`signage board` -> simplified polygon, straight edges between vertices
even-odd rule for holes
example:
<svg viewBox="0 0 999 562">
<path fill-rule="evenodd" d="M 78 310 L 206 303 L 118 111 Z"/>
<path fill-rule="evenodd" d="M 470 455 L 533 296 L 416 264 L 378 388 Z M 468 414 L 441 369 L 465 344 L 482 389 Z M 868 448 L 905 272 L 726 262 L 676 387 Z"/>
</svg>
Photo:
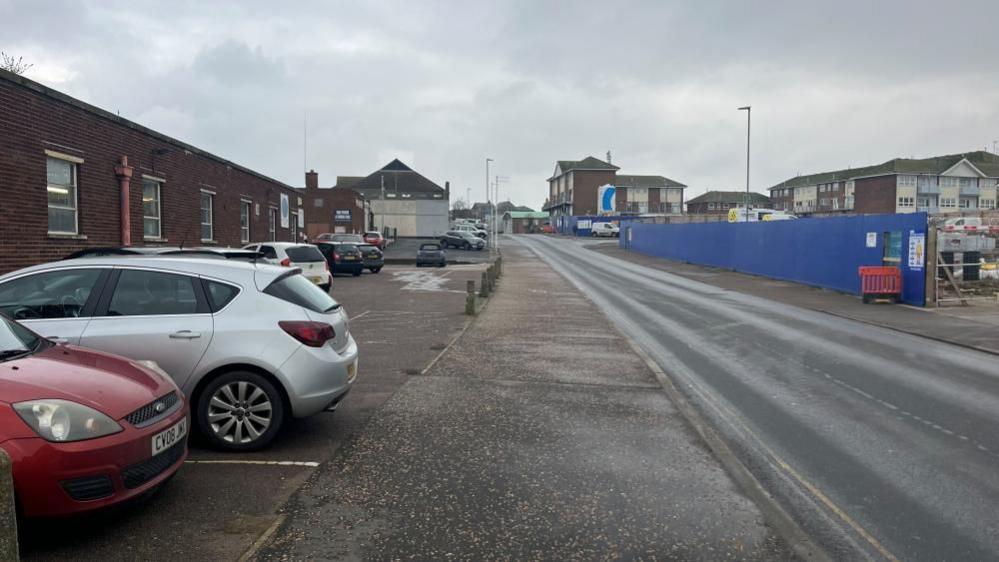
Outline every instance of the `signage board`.
<svg viewBox="0 0 999 562">
<path fill-rule="evenodd" d="M 336 209 L 334 212 L 334 222 L 352 222 L 352 213 L 351 209 Z"/>
<path fill-rule="evenodd" d="M 615 203 L 616 188 L 613 185 L 607 184 L 598 187 L 598 213 L 614 213 L 616 208 Z"/>
</svg>

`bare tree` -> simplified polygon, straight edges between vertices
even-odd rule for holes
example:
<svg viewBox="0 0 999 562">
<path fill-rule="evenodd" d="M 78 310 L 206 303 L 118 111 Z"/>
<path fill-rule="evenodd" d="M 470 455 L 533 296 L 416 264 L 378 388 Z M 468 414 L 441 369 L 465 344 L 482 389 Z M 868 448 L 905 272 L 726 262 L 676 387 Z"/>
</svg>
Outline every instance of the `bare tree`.
<svg viewBox="0 0 999 562">
<path fill-rule="evenodd" d="M 22 57 L 15 57 L 0 50 L 0 69 L 6 70 L 20 75 L 22 74 L 31 68 L 33 64 L 24 62 Z"/>
<path fill-rule="evenodd" d="M 469 208 L 468 204 L 465 200 L 461 198 L 456 198 L 453 203 L 453 210 L 460 211 L 465 210 Z"/>
</svg>

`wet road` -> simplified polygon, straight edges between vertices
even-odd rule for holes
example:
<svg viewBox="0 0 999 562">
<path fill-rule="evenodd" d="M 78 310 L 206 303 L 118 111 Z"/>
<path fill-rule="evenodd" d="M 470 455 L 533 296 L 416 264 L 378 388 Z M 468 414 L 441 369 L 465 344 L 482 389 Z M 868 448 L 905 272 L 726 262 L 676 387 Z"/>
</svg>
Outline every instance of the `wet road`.
<svg viewBox="0 0 999 562">
<path fill-rule="evenodd" d="M 506 237 L 507 245 L 524 244 L 577 286 L 672 377 L 677 385 L 728 439 L 739 456 L 768 491 L 835 559 L 980 560 L 999 558 L 999 357 L 863 324 L 719 288 L 603 255 L 575 241 L 537 236 Z"/>
</svg>

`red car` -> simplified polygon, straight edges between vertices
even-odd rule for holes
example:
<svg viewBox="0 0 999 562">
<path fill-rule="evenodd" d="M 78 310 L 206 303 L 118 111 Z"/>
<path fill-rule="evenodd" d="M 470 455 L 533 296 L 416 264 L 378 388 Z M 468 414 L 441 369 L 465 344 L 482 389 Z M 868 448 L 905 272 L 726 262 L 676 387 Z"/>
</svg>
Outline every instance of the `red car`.
<svg viewBox="0 0 999 562">
<path fill-rule="evenodd" d="M 12 459 L 15 492 L 24 517 L 66 516 L 101 508 L 140 496 L 165 483 L 180 467 L 187 456 L 188 407 L 183 395 L 169 377 L 152 362 L 146 366 L 115 355 L 50 342 L 14 321 L 0 315 L 0 446 Z"/>
<path fill-rule="evenodd" d="M 383 235 L 379 232 L 375 231 L 369 231 L 364 234 L 363 237 L 364 242 L 368 244 L 373 245 L 384 251 L 386 244 L 386 240 Z"/>
</svg>

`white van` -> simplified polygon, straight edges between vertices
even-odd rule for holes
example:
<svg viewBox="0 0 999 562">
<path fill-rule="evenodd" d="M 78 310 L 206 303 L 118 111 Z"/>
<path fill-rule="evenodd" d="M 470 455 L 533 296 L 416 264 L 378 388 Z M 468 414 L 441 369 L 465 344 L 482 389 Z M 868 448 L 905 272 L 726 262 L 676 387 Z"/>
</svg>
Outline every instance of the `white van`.
<svg viewBox="0 0 999 562">
<path fill-rule="evenodd" d="M 591 225 L 591 237 L 598 237 L 605 236 L 610 237 L 619 237 L 619 226 L 611 222 L 593 222 Z"/>
</svg>

